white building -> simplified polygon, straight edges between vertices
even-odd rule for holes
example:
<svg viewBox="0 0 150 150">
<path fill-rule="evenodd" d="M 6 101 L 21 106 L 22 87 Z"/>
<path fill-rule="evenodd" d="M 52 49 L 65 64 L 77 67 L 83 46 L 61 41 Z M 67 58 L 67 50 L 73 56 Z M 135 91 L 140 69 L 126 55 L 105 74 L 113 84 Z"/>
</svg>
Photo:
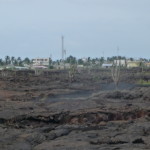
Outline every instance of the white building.
<svg viewBox="0 0 150 150">
<path fill-rule="evenodd" d="M 45 66 L 49 66 L 50 60 L 50 58 L 37 58 L 33 59 L 33 65 L 36 66 L 40 66 L 38 65 Z"/>
<path fill-rule="evenodd" d="M 82 60 L 85 64 L 88 60 L 88 58 L 82 58 Z"/>
<path fill-rule="evenodd" d="M 114 65 L 111 64 L 102 64 L 102 68 L 110 68 Z"/>
<path fill-rule="evenodd" d="M 30 68 L 35 69 L 48 69 L 48 67 L 44 66 L 33 66 Z"/>
<path fill-rule="evenodd" d="M 15 66 L 15 69 L 18 70 L 28 70 L 29 68 L 30 67 L 25 67 Z"/>
<path fill-rule="evenodd" d="M 116 64 L 118 66 L 124 66 L 124 68 L 127 64 L 126 60 L 124 59 L 120 59 L 122 60 L 114 60 L 114 64 Z"/>
</svg>

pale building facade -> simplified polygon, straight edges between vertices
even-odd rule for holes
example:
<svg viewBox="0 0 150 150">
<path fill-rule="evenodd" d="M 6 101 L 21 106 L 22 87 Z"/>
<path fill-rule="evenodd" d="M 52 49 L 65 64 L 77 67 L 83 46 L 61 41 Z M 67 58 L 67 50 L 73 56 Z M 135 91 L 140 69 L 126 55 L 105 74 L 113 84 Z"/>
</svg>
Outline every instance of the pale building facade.
<svg viewBox="0 0 150 150">
<path fill-rule="evenodd" d="M 34 59 L 33 60 L 33 65 L 36 66 L 40 65 L 43 66 L 49 66 L 50 60 L 50 58 L 36 58 Z"/>
<path fill-rule="evenodd" d="M 114 60 L 114 64 L 116 64 L 118 66 L 123 66 L 123 67 L 127 66 L 127 64 L 126 60 L 122 59 L 118 60 Z"/>
<path fill-rule="evenodd" d="M 129 61 L 128 60 L 127 65 L 128 68 L 132 68 L 139 67 L 140 66 L 140 62 L 136 61 Z"/>
</svg>

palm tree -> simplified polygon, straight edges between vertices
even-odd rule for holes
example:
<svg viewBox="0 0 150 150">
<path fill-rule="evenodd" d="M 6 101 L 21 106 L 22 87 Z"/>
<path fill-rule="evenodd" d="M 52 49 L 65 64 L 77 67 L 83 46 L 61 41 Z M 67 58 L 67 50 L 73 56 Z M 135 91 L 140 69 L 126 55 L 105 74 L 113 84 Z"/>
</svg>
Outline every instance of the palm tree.
<svg viewBox="0 0 150 150">
<path fill-rule="evenodd" d="M 5 60 L 6 65 L 10 64 L 11 60 L 10 62 L 10 58 L 11 57 L 7 56 L 6 55 Z"/>
<path fill-rule="evenodd" d="M 29 58 L 27 57 L 22 61 L 25 63 L 29 65 L 31 62 Z"/>
<path fill-rule="evenodd" d="M 12 56 L 11 59 L 11 63 L 14 64 L 15 59 L 16 58 Z"/>
<path fill-rule="evenodd" d="M 19 67 L 22 63 L 21 57 L 18 57 L 17 59 L 18 65 Z"/>
<path fill-rule="evenodd" d="M 83 65 L 84 63 L 82 59 L 78 59 L 78 63 L 79 65 Z"/>
<path fill-rule="evenodd" d="M 67 57 L 66 62 L 71 64 L 75 64 L 77 62 L 76 57 L 74 57 L 70 55 L 71 56 Z"/>
<path fill-rule="evenodd" d="M 18 65 L 18 62 L 15 58 L 14 63 L 14 65 Z"/>
<path fill-rule="evenodd" d="M 2 59 L 0 59 L 0 65 L 2 66 L 4 63 Z"/>
<path fill-rule="evenodd" d="M 105 61 L 104 57 L 102 57 L 98 60 L 100 61 L 100 65 L 101 67 L 104 62 Z"/>
</svg>

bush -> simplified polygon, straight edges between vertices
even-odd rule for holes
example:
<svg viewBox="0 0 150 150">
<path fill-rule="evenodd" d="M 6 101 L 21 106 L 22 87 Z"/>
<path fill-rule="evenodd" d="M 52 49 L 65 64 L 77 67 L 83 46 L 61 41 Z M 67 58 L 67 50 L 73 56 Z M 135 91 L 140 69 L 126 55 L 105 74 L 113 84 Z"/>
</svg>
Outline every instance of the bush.
<svg viewBox="0 0 150 150">
<path fill-rule="evenodd" d="M 138 81 L 138 84 L 143 85 L 150 85 L 150 80 L 146 81 L 141 79 Z"/>
</svg>

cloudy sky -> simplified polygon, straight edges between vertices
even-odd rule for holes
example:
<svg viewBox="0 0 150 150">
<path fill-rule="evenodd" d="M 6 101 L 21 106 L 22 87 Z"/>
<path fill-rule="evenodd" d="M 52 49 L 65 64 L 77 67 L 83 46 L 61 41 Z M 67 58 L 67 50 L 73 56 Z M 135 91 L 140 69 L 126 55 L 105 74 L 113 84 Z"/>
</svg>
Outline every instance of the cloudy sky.
<svg viewBox="0 0 150 150">
<path fill-rule="evenodd" d="M 44 57 L 52 55 L 53 59 L 61 59 L 61 36 L 64 35 L 65 47 L 67 51 L 67 56 L 72 55 L 79 58 L 84 57 L 100 57 L 104 55 L 105 57 L 117 55 L 117 47 L 119 47 L 119 55 L 138 58 L 143 57 L 150 58 L 150 0 L 0 0 L 0 57 L 3 57 L 7 55 L 16 57 L 20 56 L 23 58 L 27 56 L 31 58 L 36 57 Z"/>
</svg>

